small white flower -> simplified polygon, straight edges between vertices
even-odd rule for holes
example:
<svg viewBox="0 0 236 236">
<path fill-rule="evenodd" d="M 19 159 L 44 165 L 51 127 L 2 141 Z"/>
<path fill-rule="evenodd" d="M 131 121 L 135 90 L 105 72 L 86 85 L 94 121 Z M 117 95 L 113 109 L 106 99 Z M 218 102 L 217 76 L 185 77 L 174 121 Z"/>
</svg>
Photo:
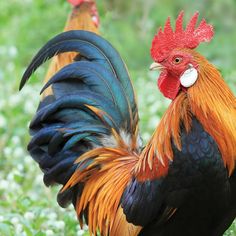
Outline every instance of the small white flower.
<svg viewBox="0 0 236 236">
<path fill-rule="evenodd" d="M 35 105 L 33 101 L 31 100 L 27 100 L 24 105 L 24 109 L 25 113 L 32 114 L 35 112 Z"/>
<path fill-rule="evenodd" d="M 16 194 L 20 194 L 18 193 L 22 191 L 22 190 L 21 186 L 15 182 L 10 182 L 8 187 L 8 191 L 14 191 L 19 192 Z"/>
<path fill-rule="evenodd" d="M 14 94 L 10 96 L 9 99 L 9 104 L 11 107 L 15 107 L 20 103 L 20 99 L 18 95 Z"/>
<path fill-rule="evenodd" d="M 19 223 L 19 219 L 16 217 L 14 217 L 10 220 L 13 225 L 17 225 Z"/>
<path fill-rule="evenodd" d="M 44 216 L 45 218 L 47 214 L 43 211 L 41 212 L 40 213 L 40 217 L 44 218 Z M 34 197 L 33 199 L 31 195 L 31 199 L 34 200 Z"/>
<path fill-rule="evenodd" d="M 0 115 L 0 128 L 5 128 L 7 124 L 6 118 L 2 115 Z"/>
<path fill-rule="evenodd" d="M 19 136 L 14 135 L 11 140 L 14 145 L 16 145 L 20 144 L 20 140 Z"/>
<path fill-rule="evenodd" d="M 85 232 L 85 231 L 81 229 L 77 231 L 77 236 L 82 236 Z"/>
<path fill-rule="evenodd" d="M 15 148 L 13 153 L 14 157 L 23 157 L 24 155 L 24 149 L 23 151 L 22 147 L 17 147 Z"/>
<path fill-rule="evenodd" d="M 9 188 L 9 182 L 6 180 L 2 179 L 1 181 L 0 179 L 0 189 L 1 189 L 5 190 Z"/>
<path fill-rule="evenodd" d="M 6 69 L 10 72 L 14 71 L 15 67 L 15 64 L 12 62 L 8 62 L 10 63 L 7 63 Z"/>
<path fill-rule="evenodd" d="M 48 219 L 51 220 L 55 220 L 57 218 L 57 214 L 54 212 L 52 212 L 48 214 Z"/>
<path fill-rule="evenodd" d="M 32 158 L 31 156 L 27 155 L 25 155 L 24 158 L 24 162 L 26 166 L 32 166 L 30 165 L 34 166 L 35 164 L 35 163 Z"/>
<path fill-rule="evenodd" d="M 56 221 L 55 223 L 54 221 L 54 226 L 58 229 L 63 230 L 65 226 L 65 225 L 64 221 Z"/>
<path fill-rule="evenodd" d="M 46 236 L 54 236 L 55 235 L 53 231 L 51 230 L 46 230 L 45 232 Z"/>
<path fill-rule="evenodd" d="M 40 174 L 36 176 L 35 183 L 40 184 L 41 186 L 43 179 L 43 175 L 41 172 Z M 54 212 L 54 214 L 55 214 L 55 213 Z"/>
<path fill-rule="evenodd" d="M 9 147 L 5 147 L 3 150 L 4 155 L 6 156 L 10 156 L 12 152 L 12 149 Z"/>
<path fill-rule="evenodd" d="M 13 182 L 14 180 L 14 175 L 15 175 L 13 171 L 11 172 L 7 175 L 7 179 L 9 182 Z"/>
<path fill-rule="evenodd" d="M 13 58 L 17 56 L 16 55 L 18 54 L 18 51 L 16 47 L 14 46 L 10 46 L 8 49 L 8 55 Z"/>
<path fill-rule="evenodd" d="M 67 211 L 67 209 L 65 208 L 59 208 L 59 211 L 63 213 Z"/>
<path fill-rule="evenodd" d="M 17 171 L 18 169 L 21 173 L 24 169 L 24 166 L 21 164 L 17 164 Z"/>
<path fill-rule="evenodd" d="M 21 232 L 22 234 L 23 228 L 22 224 L 16 223 L 18 224 L 15 224 L 14 228 L 15 226 L 15 231 L 17 234 L 18 236 Z"/>
<path fill-rule="evenodd" d="M 35 218 L 35 214 L 32 212 L 27 212 L 24 214 L 24 218 L 28 220 L 33 220 Z"/>
</svg>

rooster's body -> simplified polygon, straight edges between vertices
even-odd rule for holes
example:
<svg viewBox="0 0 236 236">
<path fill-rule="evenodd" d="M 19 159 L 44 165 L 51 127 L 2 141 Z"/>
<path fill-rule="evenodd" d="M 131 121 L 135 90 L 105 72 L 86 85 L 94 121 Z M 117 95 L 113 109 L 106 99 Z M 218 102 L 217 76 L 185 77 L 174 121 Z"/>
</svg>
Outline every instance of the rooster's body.
<svg viewBox="0 0 236 236">
<path fill-rule="evenodd" d="M 235 217 L 235 171 L 236 141 L 236 103 L 233 95 L 214 66 L 199 54 L 191 49 L 197 46 L 196 41 L 209 41 L 213 35 L 212 30 L 206 23 L 200 23 L 194 46 L 182 44 L 175 51 L 169 45 L 154 42 L 169 39 L 173 38 L 167 21 L 164 32 L 160 32 L 153 41 L 152 56 L 162 70 L 158 85 L 162 93 L 173 100 L 148 144 L 143 149 L 138 127 L 138 110 L 132 85 L 126 67 L 116 50 L 104 39 L 93 33 L 85 31 L 71 31 L 60 34 L 46 44 L 39 52 L 33 60 L 24 75 L 21 87 L 35 70 L 47 59 L 59 53 L 73 51 L 81 55 L 77 60 L 64 67 L 50 79 L 43 89 L 51 86 L 53 92 L 42 100 L 35 116 L 30 125 L 32 139 L 28 147 L 29 152 L 39 164 L 44 173 L 44 181 L 47 186 L 56 183 L 64 185 L 58 196 L 58 201 L 61 206 L 66 206 L 70 201 L 74 204 L 81 226 L 85 221 L 89 226 L 90 234 L 96 234 L 98 230 L 102 235 L 121 236 L 147 235 L 170 236 L 214 236 L 221 235 L 229 226 Z M 193 35 L 194 31 L 197 15 L 195 15 L 186 29 Z M 182 12 L 177 21 L 177 28 L 182 27 Z M 173 55 L 175 65 L 168 64 L 169 57 Z M 181 72 L 182 68 L 189 70 L 188 78 Z M 188 88 L 189 80 L 192 84 Z M 176 79 L 180 76 L 180 82 Z M 168 39 L 164 38 L 168 34 Z"/>
</svg>

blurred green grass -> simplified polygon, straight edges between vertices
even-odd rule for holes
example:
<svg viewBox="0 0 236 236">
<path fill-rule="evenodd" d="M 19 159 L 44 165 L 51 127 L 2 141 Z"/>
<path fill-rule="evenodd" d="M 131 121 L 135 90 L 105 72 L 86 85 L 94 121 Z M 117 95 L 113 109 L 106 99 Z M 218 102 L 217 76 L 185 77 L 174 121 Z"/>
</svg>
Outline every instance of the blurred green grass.
<svg viewBox="0 0 236 236">
<path fill-rule="evenodd" d="M 39 98 L 39 93 L 46 66 L 38 71 L 20 94 L 18 90 L 18 85 L 25 68 L 38 49 L 51 37 L 61 32 L 71 7 L 63 0 L 10 0 L 0 2 L 0 134 L 0 235 L 12 236 L 19 235 L 36 236 L 53 235 L 86 235 L 86 232 L 79 228 L 72 208 L 62 209 L 56 204 L 56 194 L 58 187 L 47 189 L 43 184 L 42 175 L 39 169 L 27 153 L 26 146 L 29 139 L 27 126 L 35 111 Z M 236 95 L 236 86 L 235 82 L 236 72 L 235 48 L 236 36 L 236 2 L 232 0 L 223 0 L 215 1 L 211 0 L 193 1 L 181 0 L 177 1 L 165 0 L 139 0 L 133 1 L 97 0 L 98 6 L 101 17 L 101 34 L 116 47 L 124 59 L 130 71 L 137 94 L 140 109 L 141 131 L 146 141 L 149 137 L 169 103 L 159 92 L 156 87 L 156 75 L 148 71 L 151 60 L 149 54 L 151 40 L 158 27 L 164 24 L 166 17 L 171 16 L 173 20 L 181 9 L 185 10 L 187 20 L 197 9 L 215 28 L 215 38 L 210 44 L 202 44 L 198 50 L 217 66 L 223 74 L 225 79 Z M 236 235 L 236 223 L 224 235 L 231 236 Z"/>
</svg>

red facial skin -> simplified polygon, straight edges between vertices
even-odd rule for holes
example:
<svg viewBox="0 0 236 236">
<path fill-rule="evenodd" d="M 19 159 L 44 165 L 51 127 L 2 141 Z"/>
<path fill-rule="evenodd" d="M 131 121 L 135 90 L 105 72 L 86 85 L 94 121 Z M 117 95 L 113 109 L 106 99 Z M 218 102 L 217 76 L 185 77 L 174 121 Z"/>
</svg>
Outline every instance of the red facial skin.
<svg viewBox="0 0 236 236">
<path fill-rule="evenodd" d="M 180 78 L 183 73 L 190 67 L 190 63 L 197 70 L 198 66 L 193 57 L 190 53 L 180 49 L 177 49 L 172 51 L 168 57 L 163 61 L 159 63 L 163 68 L 161 69 L 161 73 L 158 79 L 158 86 L 160 90 L 163 94 L 166 97 L 172 100 L 174 100 L 178 94 L 180 90 L 180 89 L 187 90 L 187 88 L 184 88 L 180 83 Z"/>
</svg>

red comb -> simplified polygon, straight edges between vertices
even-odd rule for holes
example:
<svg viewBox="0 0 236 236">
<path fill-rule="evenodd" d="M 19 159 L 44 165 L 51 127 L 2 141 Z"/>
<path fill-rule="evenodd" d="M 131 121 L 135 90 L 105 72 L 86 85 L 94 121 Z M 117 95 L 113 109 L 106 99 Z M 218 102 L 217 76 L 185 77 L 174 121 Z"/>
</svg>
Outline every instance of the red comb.
<svg viewBox="0 0 236 236">
<path fill-rule="evenodd" d="M 159 62 L 163 61 L 172 50 L 176 48 L 188 48 L 192 49 L 197 47 L 201 42 L 209 42 L 212 38 L 214 34 L 213 27 L 212 25 L 206 23 L 205 19 L 202 20 L 197 28 L 195 28 L 198 18 L 199 13 L 197 11 L 192 17 L 185 30 L 183 28 L 183 19 L 184 13 L 185 12 L 181 11 L 176 20 L 175 33 L 173 30 L 170 23 L 170 18 L 167 19 L 163 32 L 161 27 L 158 32 L 155 36 L 152 42 L 151 53 L 153 60 Z"/>
<path fill-rule="evenodd" d="M 67 0 L 69 3 L 75 7 L 79 7 L 82 3 L 89 3 L 93 4 L 91 6 L 91 12 L 92 20 L 94 23 L 96 27 L 98 27 L 100 22 L 99 20 L 99 16 L 96 5 L 94 1 L 95 0 Z"/>
<path fill-rule="evenodd" d="M 66 0 L 74 6 L 78 6 L 84 2 L 90 2 L 88 3 L 92 2 L 93 4 L 93 1 L 89 0 Z"/>
</svg>

